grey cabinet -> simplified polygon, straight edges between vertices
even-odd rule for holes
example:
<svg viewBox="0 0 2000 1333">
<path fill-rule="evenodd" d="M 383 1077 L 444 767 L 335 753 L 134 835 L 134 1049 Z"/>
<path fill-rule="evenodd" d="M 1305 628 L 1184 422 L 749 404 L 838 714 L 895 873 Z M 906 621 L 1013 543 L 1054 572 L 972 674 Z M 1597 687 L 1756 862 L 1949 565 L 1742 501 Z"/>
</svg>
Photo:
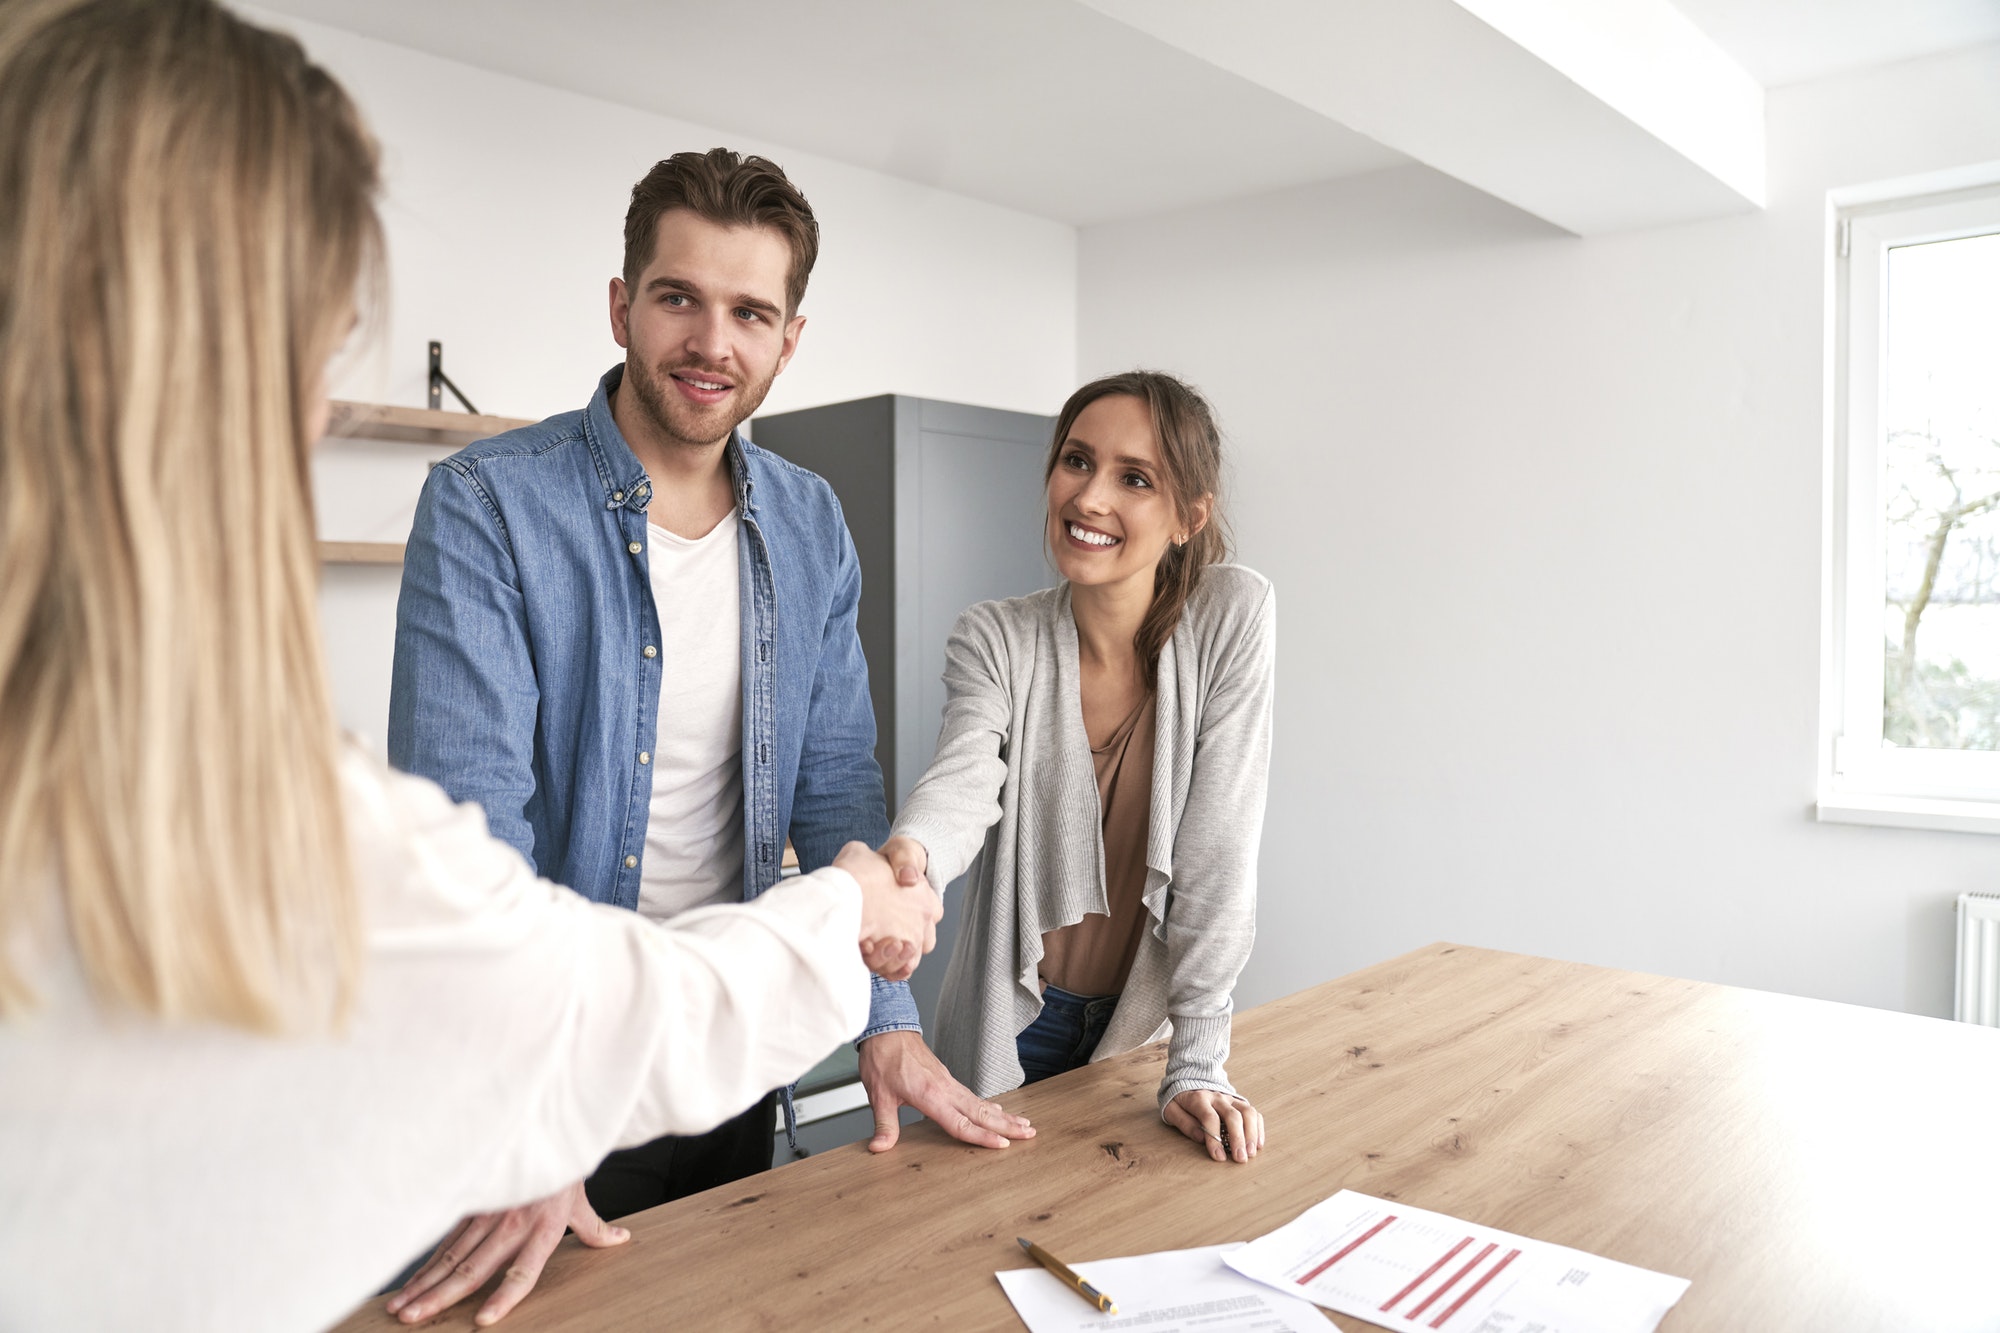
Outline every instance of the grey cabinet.
<svg viewBox="0 0 2000 1333">
<path fill-rule="evenodd" d="M 974 602 L 1032 592 L 1056 580 L 1042 543 L 1045 509 L 1042 469 L 1053 418 L 894 395 L 887 395 L 759 418 L 753 424 L 755 443 L 825 477 L 840 499 L 864 574 L 858 629 L 869 664 L 878 733 L 877 753 L 892 804 L 899 805 L 933 754 L 943 706 L 942 674 L 945 641 L 958 613 Z"/>
<path fill-rule="evenodd" d="M 1056 581 L 1043 544 L 1045 509 L 1042 467 L 1054 418 L 895 395 L 884 396 L 756 418 L 750 425 L 755 443 L 824 477 L 839 496 L 864 576 L 858 630 L 868 661 L 878 736 L 877 752 L 893 814 L 928 763 L 935 748 L 944 699 L 942 681 L 945 642 L 958 613 L 976 601 L 1031 593 Z M 948 894 L 937 947 L 911 981 L 927 1029 L 934 1017 L 939 986 L 956 931 L 961 895 L 955 886 Z M 840 1082 L 840 1059 L 852 1070 L 849 1054 L 815 1072 L 801 1090 Z"/>
</svg>

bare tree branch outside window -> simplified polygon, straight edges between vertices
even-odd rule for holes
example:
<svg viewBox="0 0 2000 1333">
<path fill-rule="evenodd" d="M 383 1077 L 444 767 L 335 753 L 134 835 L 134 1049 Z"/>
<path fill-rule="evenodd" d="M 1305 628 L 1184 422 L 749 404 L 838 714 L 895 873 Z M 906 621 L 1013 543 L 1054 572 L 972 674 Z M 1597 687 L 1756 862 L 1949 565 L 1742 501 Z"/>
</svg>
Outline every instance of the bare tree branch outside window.
<svg viewBox="0 0 2000 1333">
<path fill-rule="evenodd" d="M 1895 746 L 1971 750 L 2000 750 L 2000 234 L 1897 248 L 1890 253 L 1890 319 L 1882 485 L 1885 546 L 1884 741 Z"/>
</svg>

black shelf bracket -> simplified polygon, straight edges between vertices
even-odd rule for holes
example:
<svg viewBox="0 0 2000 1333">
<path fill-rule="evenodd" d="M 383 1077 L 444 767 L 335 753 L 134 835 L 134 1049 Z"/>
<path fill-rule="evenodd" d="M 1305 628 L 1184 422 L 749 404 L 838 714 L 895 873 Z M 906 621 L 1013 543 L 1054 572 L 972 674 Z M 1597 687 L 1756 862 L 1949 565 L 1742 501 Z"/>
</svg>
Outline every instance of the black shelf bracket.
<svg viewBox="0 0 2000 1333">
<path fill-rule="evenodd" d="M 469 414 L 479 415 L 479 411 L 445 373 L 442 367 L 442 343 L 434 340 L 429 342 L 428 405 L 431 410 L 440 410 L 442 406 L 441 389 L 448 389 Z"/>
</svg>

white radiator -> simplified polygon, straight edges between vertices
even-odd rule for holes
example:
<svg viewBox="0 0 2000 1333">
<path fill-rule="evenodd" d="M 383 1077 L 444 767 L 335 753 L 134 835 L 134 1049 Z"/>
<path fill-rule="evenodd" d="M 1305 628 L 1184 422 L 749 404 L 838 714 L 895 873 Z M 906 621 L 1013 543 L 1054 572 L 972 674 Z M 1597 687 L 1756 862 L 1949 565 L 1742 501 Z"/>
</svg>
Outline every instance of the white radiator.
<svg viewBox="0 0 2000 1333">
<path fill-rule="evenodd" d="M 1963 893 L 1957 899 L 1958 947 L 1955 1018 L 1959 1021 L 2000 1027 L 2000 895 Z"/>
</svg>

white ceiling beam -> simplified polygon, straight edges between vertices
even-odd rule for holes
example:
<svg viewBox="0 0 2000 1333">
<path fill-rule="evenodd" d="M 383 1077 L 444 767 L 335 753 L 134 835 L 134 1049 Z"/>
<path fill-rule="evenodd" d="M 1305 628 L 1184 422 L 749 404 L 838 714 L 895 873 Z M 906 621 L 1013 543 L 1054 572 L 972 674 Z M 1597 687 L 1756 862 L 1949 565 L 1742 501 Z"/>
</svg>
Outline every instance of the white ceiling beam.
<svg viewBox="0 0 2000 1333">
<path fill-rule="evenodd" d="M 1090 7 L 1289 99 L 1573 233 L 1589 235 L 1740 213 L 1762 205 L 1764 192 L 1763 89 L 1665 0 L 1082 0 Z"/>
</svg>

